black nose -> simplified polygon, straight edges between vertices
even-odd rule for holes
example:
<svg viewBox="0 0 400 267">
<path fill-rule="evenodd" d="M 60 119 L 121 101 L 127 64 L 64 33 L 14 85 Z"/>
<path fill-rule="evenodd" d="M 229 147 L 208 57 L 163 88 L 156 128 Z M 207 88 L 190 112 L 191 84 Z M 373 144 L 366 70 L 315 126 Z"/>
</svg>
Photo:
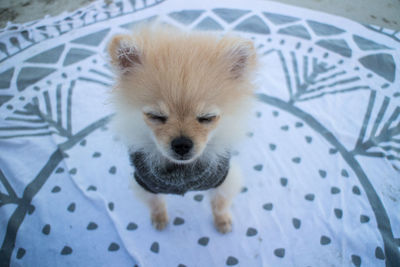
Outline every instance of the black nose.
<svg viewBox="0 0 400 267">
<path fill-rule="evenodd" d="M 172 140 L 171 144 L 172 150 L 178 154 L 178 155 L 183 156 L 189 152 L 192 148 L 193 146 L 193 142 L 189 138 L 182 136 L 180 137 L 178 137 L 173 140 Z"/>
</svg>

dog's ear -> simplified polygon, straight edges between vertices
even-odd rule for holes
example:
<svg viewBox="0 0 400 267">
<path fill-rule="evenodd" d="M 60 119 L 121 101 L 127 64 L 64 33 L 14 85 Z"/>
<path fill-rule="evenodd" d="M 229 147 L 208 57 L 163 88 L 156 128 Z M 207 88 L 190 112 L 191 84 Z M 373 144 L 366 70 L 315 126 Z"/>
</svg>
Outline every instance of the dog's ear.
<svg viewBox="0 0 400 267">
<path fill-rule="evenodd" d="M 126 35 L 115 35 L 111 41 L 108 47 L 108 51 L 111 58 L 111 64 L 124 74 L 132 71 L 136 65 L 141 64 L 141 53 L 132 40 L 130 36 Z"/>
<path fill-rule="evenodd" d="M 236 79 L 240 78 L 244 76 L 255 68 L 256 64 L 257 55 L 252 41 L 244 39 L 238 38 L 233 38 L 229 44 L 230 48 L 228 50 L 228 57 L 230 64 L 229 63 L 231 73 L 233 78 Z"/>
</svg>

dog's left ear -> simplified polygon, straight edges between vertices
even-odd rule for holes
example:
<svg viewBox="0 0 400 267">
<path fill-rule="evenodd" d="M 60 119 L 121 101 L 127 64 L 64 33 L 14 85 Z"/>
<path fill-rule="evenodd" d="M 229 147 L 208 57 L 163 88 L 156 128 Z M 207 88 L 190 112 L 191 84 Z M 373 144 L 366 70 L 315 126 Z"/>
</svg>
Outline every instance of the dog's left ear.
<svg viewBox="0 0 400 267">
<path fill-rule="evenodd" d="M 249 40 L 239 38 L 235 38 L 230 40 L 230 45 L 229 43 L 230 48 L 228 50 L 228 59 L 230 63 L 230 71 L 234 79 L 238 79 L 245 76 L 245 75 L 253 70 L 256 66 L 257 58 L 256 51 L 254 47 L 253 42 Z"/>
<path fill-rule="evenodd" d="M 132 71 L 136 65 L 141 64 L 141 54 L 138 48 L 137 48 L 129 35 L 115 35 L 111 41 L 108 47 L 108 51 L 111 58 L 111 64 L 124 74 Z"/>
</svg>

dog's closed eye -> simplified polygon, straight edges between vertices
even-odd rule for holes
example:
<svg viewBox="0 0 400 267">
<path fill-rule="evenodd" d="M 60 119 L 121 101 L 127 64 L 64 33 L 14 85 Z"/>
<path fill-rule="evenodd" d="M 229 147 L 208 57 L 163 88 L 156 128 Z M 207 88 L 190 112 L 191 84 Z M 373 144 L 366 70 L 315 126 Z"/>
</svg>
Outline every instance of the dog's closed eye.
<svg viewBox="0 0 400 267">
<path fill-rule="evenodd" d="M 165 123 L 167 121 L 168 117 L 160 114 L 146 113 L 145 112 L 146 117 L 150 120 L 154 122 L 163 123 Z"/>
<path fill-rule="evenodd" d="M 197 118 L 197 121 L 200 123 L 205 124 L 210 123 L 216 119 L 216 115 L 205 115 L 207 116 L 202 116 Z"/>
</svg>

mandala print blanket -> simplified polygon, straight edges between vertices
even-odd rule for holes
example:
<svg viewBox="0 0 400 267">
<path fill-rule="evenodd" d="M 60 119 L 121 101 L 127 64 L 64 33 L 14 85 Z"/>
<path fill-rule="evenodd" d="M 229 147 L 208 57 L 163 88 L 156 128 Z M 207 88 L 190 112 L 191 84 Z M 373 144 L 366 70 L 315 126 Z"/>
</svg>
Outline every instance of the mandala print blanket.
<svg viewBox="0 0 400 267">
<path fill-rule="evenodd" d="M 74 12 L 21 25 L 8 25 L 0 35 L 0 266 L 246 266 L 400 266 L 400 70 L 400 33 L 309 10 L 263 1 L 239 1 L 117 0 L 108 5 L 100 1 Z M 249 131 L 231 156 L 239 162 L 245 177 L 244 187 L 233 203 L 234 231 L 225 235 L 219 234 L 213 227 L 208 195 L 203 192 L 190 192 L 182 196 L 168 196 L 170 224 L 163 232 L 152 229 L 147 208 L 134 197 L 129 187 L 133 172 L 126 149 L 108 127 L 113 112 L 107 100 L 114 79 L 104 50 L 112 35 L 127 32 L 136 23 L 156 19 L 180 28 L 215 31 L 222 34 L 228 31 L 253 39 L 262 63 L 257 80 L 257 102 L 253 108 Z"/>
</svg>

